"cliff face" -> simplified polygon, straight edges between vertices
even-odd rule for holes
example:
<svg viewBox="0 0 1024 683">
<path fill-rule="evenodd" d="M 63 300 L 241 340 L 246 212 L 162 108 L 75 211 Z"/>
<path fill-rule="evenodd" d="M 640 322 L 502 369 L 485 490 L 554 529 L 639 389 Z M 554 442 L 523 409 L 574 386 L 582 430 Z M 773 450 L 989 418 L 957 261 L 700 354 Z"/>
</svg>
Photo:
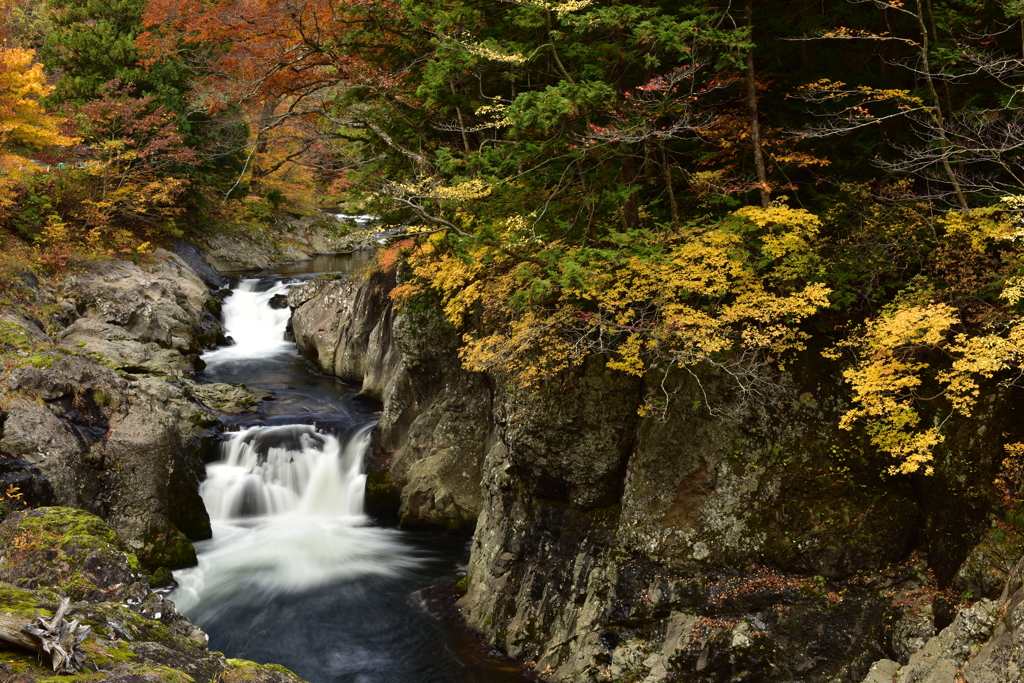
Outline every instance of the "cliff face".
<svg viewBox="0 0 1024 683">
<path fill-rule="evenodd" d="M 431 311 L 396 316 L 387 297 L 394 280 L 377 273 L 366 280 L 342 278 L 331 281 L 316 281 L 290 290 L 289 303 L 294 309 L 292 328 L 298 345 L 325 371 L 350 381 L 361 381 L 363 394 L 382 400 L 385 406 L 374 436 L 373 458 L 368 484 L 368 506 L 373 513 L 388 514 L 391 500 L 400 505 L 400 518 L 406 525 L 425 524 L 457 529 L 470 529 L 481 511 L 480 470 L 490 432 L 490 392 L 484 377 L 462 370 L 458 358 L 457 336 Z"/>
<path fill-rule="evenodd" d="M 954 628 L 961 595 L 996 599 L 1023 548 L 1017 530 L 1005 525 L 981 540 L 990 523 L 988 493 L 1004 440 L 1021 430 L 1014 403 L 1005 395 L 991 402 L 980 417 L 957 425 L 933 478 L 915 480 L 879 476 L 888 466 L 855 437 L 835 427 L 846 405 L 837 369 L 809 355 L 788 375 L 778 377 L 780 400 L 744 401 L 725 378 L 708 369 L 670 379 L 671 402 L 663 419 L 639 418 L 636 411 L 651 388 L 640 379 L 608 371 L 599 357 L 535 389 L 522 389 L 498 374 L 467 373 L 458 362 L 458 335 L 430 308 L 395 315 L 384 301 L 386 282 L 343 280 L 306 300 L 294 300 L 297 338 L 307 329 L 359 329 L 340 344 L 364 372 L 364 389 L 385 401 L 375 440 L 368 494 L 382 506 L 393 500 L 402 522 L 457 527 L 476 525 L 462 611 L 469 624 L 508 653 L 554 680 L 862 681 L 877 660 L 906 664 L 942 627 Z M 982 642 L 991 631 L 973 630 L 972 643 Z M 373 310 L 374 320 L 344 318 Z M 315 343 L 330 347 L 331 332 Z M 320 364 L 332 372 L 337 360 Z"/>
</svg>

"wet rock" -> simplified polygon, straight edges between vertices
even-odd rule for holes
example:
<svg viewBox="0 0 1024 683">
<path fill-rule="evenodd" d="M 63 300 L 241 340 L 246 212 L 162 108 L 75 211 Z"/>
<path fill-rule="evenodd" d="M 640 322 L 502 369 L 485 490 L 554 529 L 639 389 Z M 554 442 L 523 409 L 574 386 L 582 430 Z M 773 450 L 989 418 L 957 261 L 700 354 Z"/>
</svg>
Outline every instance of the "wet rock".
<svg viewBox="0 0 1024 683">
<path fill-rule="evenodd" d="M 319 295 L 326 289 L 345 277 L 332 274 L 325 274 L 317 277 L 310 281 L 296 286 L 290 289 L 287 293 L 288 304 L 291 308 L 297 309 L 310 300 Z"/>
<path fill-rule="evenodd" d="M 490 437 L 491 391 L 483 376 L 463 370 L 458 361 L 456 335 L 443 319 L 431 313 L 390 317 L 389 311 L 375 330 L 387 327 L 394 344 L 387 350 L 383 344 L 371 345 L 370 352 L 382 354 L 379 367 L 387 367 L 391 377 L 369 375 L 363 382 L 380 386 L 386 380 L 384 395 L 385 408 L 374 432 L 374 452 L 378 462 L 385 460 L 390 467 L 390 477 L 401 492 L 400 518 L 404 524 L 430 524 L 467 531 L 473 527 L 481 508 L 480 484 L 483 460 Z"/>
<path fill-rule="evenodd" d="M 640 402 L 640 379 L 622 373 L 607 371 L 604 358 L 591 358 L 579 369 L 563 373 L 538 389 L 524 389 L 509 381 L 500 381 L 495 391 L 494 416 L 499 434 L 506 445 L 516 476 L 526 482 L 537 497 L 564 501 L 582 509 L 607 506 L 619 501 L 626 461 L 633 444 L 633 433 L 638 419 L 637 412 Z"/>
<path fill-rule="evenodd" d="M 109 519 L 110 525 L 127 538 L 136 552 L 149 548 L 159 555 L 161 544 L 177 543 L 171 524 L 191 539 L 210 538 L 209 518 L 198 492 L 205 470 L 200 451 L 200 442 L 205 435 L 205 429 L 216 424 L 217 420 L 200 405 L 188 400 L 180 389 L 160 379 L 141 377 L 135 387 L 132 410 L 113 429 L 106 443 L 106 458 L 112 467 L 116 463 Z"/>
<path fill-rule="evenodd" d="M 272 309 L 284 309 L 289 307 L 287 295 L 283 294 L 277 294 L 271 298 L 268 304 Z"/>
<path fill-rule="evenodd" d="M 323 279 L 292 290 L 297 341 L 324 370 L 363 384 L 364 394 L 384 398 L 369 465 L 368 500 L 385 507 L 399 499 L 402 522 L 476 529 L 460 608 L 468 623 L 489 641 L 551 680 L 741 681 L 847 683 L 893 670 L 882 658 L 921 663 L 937 626 L 926 602 L 935 593 L 928 570 L 934 564 L 959 565 L 966 553 L 956 549 L 973 538 L 973 515 L 954 545 L 939 539 L 953 532 L 959 478 L 932 483 L 924 500 L 909 479 L 877 477 L 889 464 L 836 426 L 848 407 L 839 369 L 810 362 L 791 373 L 775 375 L 772 401 L 748 401 L 725 372 L 702 366 L 655 383 L 609 371 L 600 357 L 527 390 L 497 372 L 469 373 L 459 363 L 460 337 L 435 307 L 424 304 L 396 314 L 372 281 Z M 642 418 L 636 413 L 646 397 L 660 390 L 672 398 L 663 415 Z M 976 423 L 957 431 L 965 452 L 989 449 Z M 987 555 L 980 555 L 964 580 L 980 586 Z M 924 546 L 930 554 L 926 565 L 914 553 Z M 956 545 L 948 558 L 935 555 Z"/>
<path fill-rule="evenodd" d="M 183 240 L 174 240 L 169 245 L 168 249 L 179 257 L 188 267 L 192 272 L 196 274 L 211 291 L 216 291 L 224 288 L 226 281 L 211 265 L 207 260 L 202 250 L 194 244 Z"/>
<path fill-rule="evenodd" d="M 0 491 L 4 492 L 5 497 L 10 497 L 15 491 L 22 503 L 31 507 L 40 507 L 54 504 L 55 499 L 51 484 L 39 469 L 25 460 L 8 456 L 0 456 Z M 0 521 L 10 511 L 11 505 L 0 504 Z"/>
<path fill-rule="evenodd" d="M 274 392 L 249 387 L 241 384 L 219 383 L 210 383 L 200 384 L 184 379 L 183 384 L 189 395 L 194 397 L 207 406 L 225 415 L 234 415 L 255 410 L 257 405 L 263 401 L 272 400 L 275 396 Z"/>
</svg>

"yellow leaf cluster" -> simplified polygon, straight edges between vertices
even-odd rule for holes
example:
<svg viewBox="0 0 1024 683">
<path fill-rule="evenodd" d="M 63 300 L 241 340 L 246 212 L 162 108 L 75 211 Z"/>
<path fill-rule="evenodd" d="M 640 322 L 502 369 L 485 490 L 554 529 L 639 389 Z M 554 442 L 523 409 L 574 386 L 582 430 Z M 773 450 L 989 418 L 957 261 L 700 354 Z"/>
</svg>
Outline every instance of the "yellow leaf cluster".
<svg viewBox="0 0 1024 683">
<path fill-rule="evenodd" d="M 34 51 L 20 48 L 0 48 L 0 169 L 17 170 L 26 165 L 25 154 L 34 149 L 50 146 L 73 144 L 74 139 L 61 135 L 58 129 L 62 119 L 49 115 L 43 110 L 40 100 L 52 91 L 52 86 L 47 85 L 42 65 L 34 61 Z"/>
<path fill-rule="evenodd" d="M 531 384 L 597 353 L 608 354 L 608 368 L 640 376 L 655 368 L 689 366 L 735 353 L 764 355 L 782 363 L 787 354 L 804 348 L 805 335 L 797 324 L 828 304 L 829 289 L 818 283 L 792 284 L 798 265 L 811 251 L 820 223 L 814 215 L 776 203 L 767 208 L 740 209 L 729 222 L 685 227 L 645 238 L 653 241 L 654 252 L 620 257 L 609 251 L 615 265 L 593 257 L 593 249 L 550 242 L 543 246 L 560 256 L 547 273 L 538 264 L 521 262 L 494 246 L 478 246 L 458 256 L 445 250 L 441 234 L 420 245 L 406 260 L 416 278 L 439 295 L 446 318 L 464 332 L 463 365 L 472 370 L 500 369 L 522 384 Z M 536 216 L 518 214 L 493 222 L 503 245 L 525 248 L 537 245 L 531 229 Z M 785 271 L 785 287 L 769 273 L 772 264 Z M 528 305 L 521 300 L 527 287 L 538 293 Z M 755 254 L 751 250 L 751 236 L 759 246 Z"/>
<path fill-rule="evenodd" d="M 997 209 L 986 208 L 963 211 L 950 211 L 945 214 L 941 222 L 949 234 L 963 234 L 969 238 L 973 249 L 982 253 L 991 243 L 1007 240 L 1011 241 L 1021 238 L 1022 232 L 1019 217 L 1015 214 L 1001 211 Z"/>
<path fill-rule="evenodd" d="M 462 43 L 463 46 L 472 54 L 483 59 L 496 62 L 518 65 L 522 64 L 528 61 L 527 57 L 517 53 L 504 52 L 481 43 Z"/>
<path fill-rule="evenodd" d="M 491 187 L 481 180 L 473 179 L 454 185 L 446 185 L 434 176 L 417 182 L 400 184 L 396 186 L 399 191 L 413 197 L 452 201 L 458 203 L 485 198 L 491 194 Z"/>
<path fill-rule="evenodd" d="M 594 0 L 567 0 L 564 2 L 552 2 L 548 0 L 524 0 L 520 3 L 544 9 L 548 11 L 553 11 L 560 15 L 582 10 L 592 5 Z"/>
<path fill-rule="evenodd" d="M 850 431 L 857 422 L 864 422 L 873 445 L 897 460 L 889 472 L 907 474 L 921 471 L 931 475 L 934 448 L 944 441 L 940 428 L 953 413 L 970 416 L 980 395 L 980 380 L 993 378 L 998 372 L 1014 369 L 1019 373 L 1024 366 L 1024 324 L 1015 320 L 1002 335 L 953 333 L 960 321 L 957 313 L 949 304 L 907 304 L 889 311 L 867 324 L 863 334 L 842 345 L 856 350 L 857 362 L 843 374 L 853 390 L 854 407 L 843 416 L 839 426 Z M 946 418 L 929 427 L 923 427 L 917 404 L 944 395 L 952 411 Z M 933 377 L 938 389 L 931 396 L 922 396 L 920 392 L 928 377 Z M 939 361 L 947 366 L 943 369 L 934 367 Z"/>
</svg>

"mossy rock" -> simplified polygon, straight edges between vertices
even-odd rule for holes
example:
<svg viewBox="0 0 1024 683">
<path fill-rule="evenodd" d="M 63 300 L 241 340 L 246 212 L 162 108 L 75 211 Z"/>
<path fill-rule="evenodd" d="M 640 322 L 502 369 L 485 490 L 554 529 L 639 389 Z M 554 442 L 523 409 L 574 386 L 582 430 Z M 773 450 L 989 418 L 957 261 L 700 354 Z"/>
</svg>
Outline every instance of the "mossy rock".
<svg viewBox="0 0 1024 683">
<path fill-rule="evenodd" d="M 152 588 L 166 588 L 177 585 L 171 570 L 165 566 L 161 566 L 152 572 L 146 574 L 146 580 Z"/>
<path fill-rule="evenodd" d="M 22 326 L 12 322 L 6 321 L 0 321 L 0 347 L 6 347 L 20 351 L 30 351 L 34 350 L 36 346 L 27 334 L 25 330 Z"/>
<path fill-rule="evenodd" d="M 32 619 L 38 613 L 48 616 L 52 614 L 53 609 L 59 604 L 60 596 L 57 592 L 46 590 L 31 590 L 0 582 L 0 613 L 20 617 L 26 619 Z"/>
<path fill-rule="evenodd" d="M 140 578 L 140 563 L 121 538 L 98 517 L 77 509 L 58 507 L 45 507 L 11 514 L 0 526 L 0 548 L 5 560 L 0 566 L 0 580 L 28 589 L 53 588 L 73 599 L 97 601 L 107 599 L 112 591 L 132 585 Z"/>
<path fill-rule="evenodd" d="M 121 680 L 127 681 L 154 680 L 172 682 L 213 683 L 231 669 L 220 653 L 211 653 L 194 640 L 184 635 L 180 627 L 181 617 L 174 615 L 179 624 L 178 628 L 157 618 L 149 618 L 120 602 L 76 602 L 71 605 L 68 616 L 91 628 L 90 635 L 82 644 L 85 655 L 85 668 L 76 675 L 55 677 L 44 657 L 41 661 L 36 653 L 10 648 L 0 642 L 0 680 L 39 683 Z M 61 599 L 55 591 L 31 590 L 0 583 L 0 611 L 27 619 L 33 618 L 36 612 L 46 615 L 52 614 Z M 235 680 L 262 680 L 255 677 L 249 679 L 240 678 Z M 153 616 L 172 617 L 162 614 Z M 138 678 L 145 675 L 156 677 Z"/>
<path fill-rule="evenodd" d="M 220 679 L 226 683 L 301 683 L 301 679 L 285 667 L 275 664 L 258 664 L 249 660 L 237 659 L 227 659 L 229 669 L 224 672 Z"/>
<path fill-rule="evenodd" d="M 176 526 L 170 523 L 168 532 L 158 535 L 146 544 L 138 554 L 139 559 L 145 566 L 154 568 L 161 567 L 172 569 L 180 569 L 197 565 L 197 558 L 195 549 L 191 542 Z"/>
<path fill-rule="evenodd" d="M 165 610 L 162 614 L 152 613 L 154 608 L 159 611 L 160 599 L 150 594 L 143 603 L 130 607 L 123 602 L 73 602 L 68 615 L 92 630 L 83 644 L 86 656 L 84 670 L 72 676 L 54 677 L 45 658 L 41 661 L 34 652 L 9 649 L 0 642 L 0 680 L 24 683 L 79 683 L 89 681 L 163 681 L 169 683 L 251 682 L 256 683 L 302 683 L 300 679 L 282 666 L 227 659 L 220 653 L 211 652 L 187 635 L 189 623 Z M 0 612 L 31 620 L 37 612 L 49 616 L 59 603 L 60 597 L 56 591 L 25 589 L 0 582 Z M 149 617 L 139 613 L 149 607 Z"/>
</svg>

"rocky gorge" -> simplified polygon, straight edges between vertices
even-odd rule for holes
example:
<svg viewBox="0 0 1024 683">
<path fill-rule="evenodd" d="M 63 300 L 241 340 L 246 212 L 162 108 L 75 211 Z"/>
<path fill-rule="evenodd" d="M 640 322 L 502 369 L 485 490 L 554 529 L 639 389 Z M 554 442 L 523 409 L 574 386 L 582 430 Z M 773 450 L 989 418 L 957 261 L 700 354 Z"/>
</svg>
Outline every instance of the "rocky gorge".
<svg viewBox="0 0 1024 683">
<path fill-rule="evenodd" d="M 430 305 L 396 312 L 386 297 L 394 277 L 377 272 L 365 278 L 320 279 L 290 292 L 296 343 L 324 371 L 355 382 L 384 403 L 369 464 L 368 507 L 396 515 L 402 524 L 473 532 L 472 554 L 459 606 L 468 625 L 544 679 L 563 681 L 890 681 L 1014 681 L 1023 659 L 1018 620 L 1024 539 L 995 512 L 990 484 L 998 468 L 1002 444 L 1019 436 L 1019 398 L 995 394 L 981 416 L 957 424 L 949 452 L 933 477 L 915 479 L 881 476 L 887 466 L 855 437 L 835 426 L 847 405 L 836 370 L 810 352 L 785 376 L 773 401 L 742 401 L 724 377 L 709 369 L 671 378 L 672 402 L 662 419 L 638 417 L 638 408 L 651 388 L 635 377 L 608 371 L 599 357 L 539 387 L 525 388 L 498 373 L 469 373 L 459 364 L 459 336 Z"/>
<path fill-rule="evenodd" d="M 1024 537 L 997 513 L 987 486 L 998 468 L 1002 443 L 1021 437 L 1016 401 L 1002 395 L 954 430 L 952 451 L 934 477 L 912 480 L 877 475 L 884 469 L 857 438 L 835 427 L 847 401 L 831 370 L 811 354 L 784 377 L 775 403 L 740 401 L 726 379 L 710 370 L 673 378 L 672 400 L 663 419 L 639 418 L 637 409 L 651 388 L 638 378 L 608 371 L 600 357 L 539 387 L 525 388 L 497 373 L 469 373 L 459 362 L 460 335 L 430 306 L 396 311 L 388 296 L 396 275 L 377 271 L 362 277 L 321 276 L 288 291 L 295 342 L 324 372 L 357 384 L 383 407 L 367 462 L 366 508 L 379 518 L 474 539 L 458 608 L 469 627 L 543 679 L 563 681 L 953 681 L 1014 681 L 1021 667 Z M 294 680 L 288 673 L 207 652 L 202 634 L 153 590 L 171 569 L 196 562 L 191 542 L 210 536 L 210 520 L 197 491 L 222 418 L 255 408 L 269 394 L 234 384 L 198 384 L 190 378 L 203 348 L 225 342 L 217 316 L 223 282 L 204 249 L 181 243 L 140 265 L 114 259 L 88 263 L 54 289 L 25 274 L 20 285 L 34 307 L 7 306 L 1 324 L 6 383 L 0 423 L 3 482 L 17 486 L 22 499 L 4 499 L 8 510 L 27 502 L 34 510 L 12 513 L 0 528 L 0 586 L 8 614 L 55 608 L 59 593 L 70 593 L 76 610 L 103 640 L 92 641 L 93 677 L 132 680 Z M 46 671 L 22 655 L 2 664 L 4 680 L 40 680 Z"/>
</svg>

